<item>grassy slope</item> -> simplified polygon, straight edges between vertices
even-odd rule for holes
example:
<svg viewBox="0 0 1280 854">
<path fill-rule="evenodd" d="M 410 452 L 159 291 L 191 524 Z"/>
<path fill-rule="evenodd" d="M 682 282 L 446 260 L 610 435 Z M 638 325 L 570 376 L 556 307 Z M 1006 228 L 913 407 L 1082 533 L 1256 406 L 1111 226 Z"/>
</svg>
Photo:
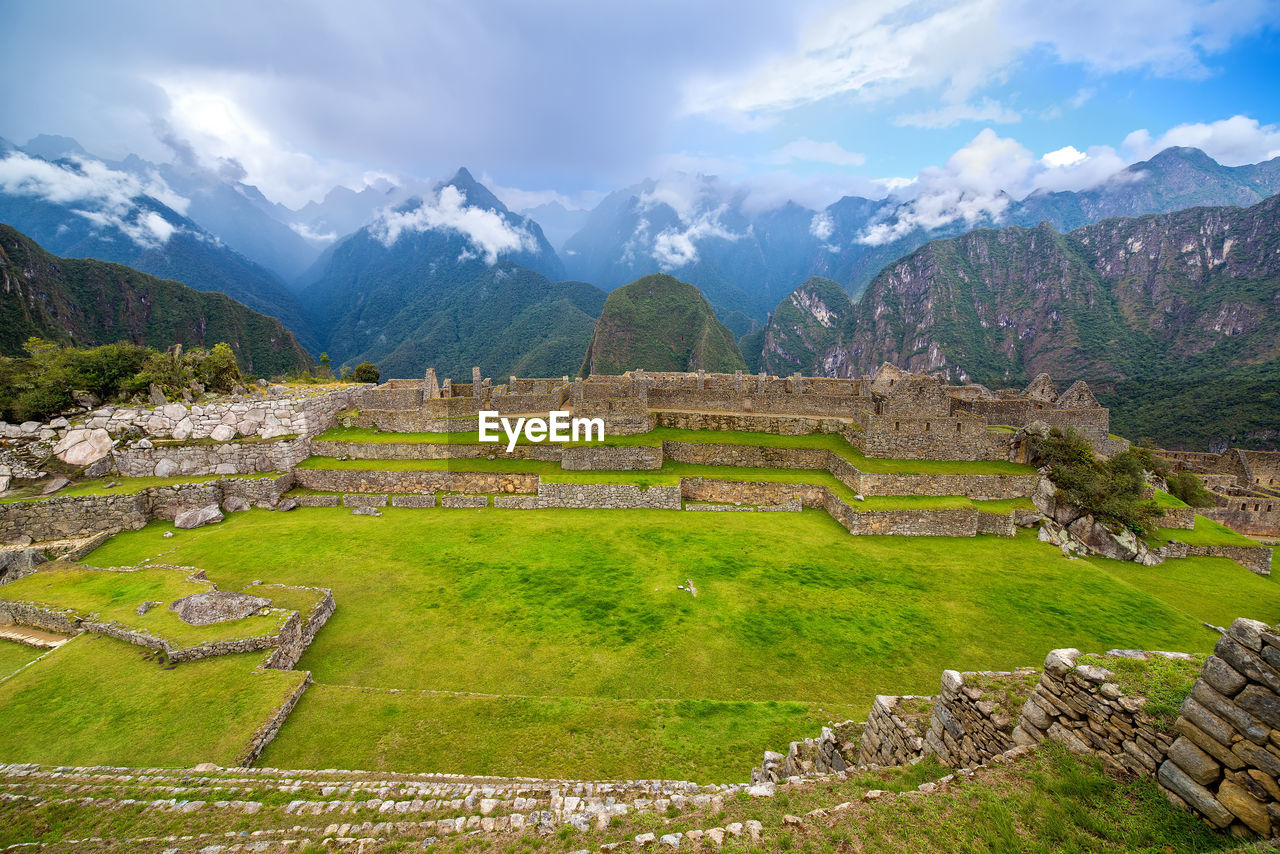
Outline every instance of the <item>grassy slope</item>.
<svg viewBox="0 0 1280 854">
<path fill-rule="evenodd" d="M 201 626 L 187 624 L 167 607 L 169 603 L 186 596 L 208 590 L 208 585 L 186 580 L 191 570 L 151 568 L 130 572 L 109 572 L 59 562 L 0 588 L 0 599 L 43 603 L 58 609 L 70 609 L 83 616 L 92 614 L 103 620 L 146 631 L 183 647 L 224 639 L 268 635 L 277 631 L 288 615 L 279 611 L 264 616 L 256 614 L 237 621 Z M 148 600 L 163 603 L 140 615 L 136 613 L 137 607 Z"/>
<path fill-rule="evenodd" d="M 43 654 L 44 650 L 26 646 L 13 641 L 5 640 L 0 640 L 0 679 L 4 679 L 24 665 Z"/>
<path fill-rule="evenodd" d="M 24 493 L 18 489 L 15 495 L 0 500 L 0 503 L 10 503 L 15 501 L 84 496 L 99 496 L 137 493 L 149 488 L 213 482 L 223 478 L 230 479 L 251 479 L 277 477 L 278 473 L 270 472 L 260 474 L 238 475 L 216 475 L 186 476 L 162 478 L 152 477 L 120 477 L 87 479 L 70 485 L 49 496 L 43 496 L 33 487 Z M 108 488 L 109 483 L 116 483 L 114 487 Z"/>
<path fill-rule="evenodd" d="M 199 565 L 227 590 L 257 578 L 334 587 L 339 609 L 300 662 L 320 683 L 499 694 L 502 699 L 377 693 L 354 702 L 348 689 L 310 691 L 267 758 L 282 763 L 422 768 L 478 773 L 510 770 L 510 755 L 542 755 L 539 773 L 652 775 L 685 768 L 691 755 L 701 779 L 739 779 L 765 748 L 816 731 L 812 721 L 864 713 L 874 693 L 933 693 L 942 669 L 986 669 L 1038 664 L 1049 648 L 1071 646 L 1090 651 L 1124 647 L 1208 651 L 1217 636 L 1199 625 L 1246 615 L 1274 623 L 1280 616 L 1280 588 L 1222 559 L 1176 562 L 1151 570 L 1103 560 L 1070 560 L 1025 532 L 1015 540 L 849 537 L 826 514 L 684 514 L 677 528 L 665 512 L 385 510 L 381 518 L 354 517 L 341 508 L 237 514 L 225 524 L 162 539 L 167 522 L 119 536 L 90 556 L 93 563 L 130 563 L 172 549 L 166 560 Z M 713 703 L 645 705 L 658 700 L 751 701 L 739 713 Z M 675 588 L 688 577 L 700 590 L 696 600 Z M 733 732 L 731 749 L 716 749 L 725 730 Z M 626 723 L 632 744 L 618 738 L 619 721 Z M 1198 595 L 1195 585 L 1212 585 L 1214 597 Z M 617 751 L 588 749 L 591 738 Z M 760 707 L 767 700 L 804 705 Z"/>
<path fill-rule="evenodd" d="M 304 675 L 291 671 L 252 672 L 262 656 L 251 654 L 204 659 L 167 670 L 146 657 L 146 651 L 102 636 L 81 636 L 0 685 L 0 755 L 8 762 L 35 761 L 60 764 L 185 765 L 208 761 L 231 766 L 254 731 L 299 683 Z"/>
</svg>

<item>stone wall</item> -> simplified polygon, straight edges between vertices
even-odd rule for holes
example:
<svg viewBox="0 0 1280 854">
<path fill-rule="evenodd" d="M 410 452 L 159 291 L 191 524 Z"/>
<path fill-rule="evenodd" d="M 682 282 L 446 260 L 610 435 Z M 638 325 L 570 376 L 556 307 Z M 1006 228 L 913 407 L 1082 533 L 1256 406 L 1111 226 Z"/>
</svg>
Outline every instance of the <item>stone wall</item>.
<svg viewBox="0 0 1280 854">
<path fill-rule="evenodd" d="M 1037 671 L 1028 667 L 1011 672 L 970 672 L 944 671 L 941 682 L 941 691 L 936 700 L 928 732 L 924 735 L 924 750 L 936 756 L 943 765 L 957 768 L 974 766 L 1015 747 L 1013 731 L 1017 724 L 1019 711 L 1034 687 Z"/>
<path fill-rule="evenodd" d="M 809 417 L 778 415 L 759 415 L 686 411 L 664 411 L 653 413 L 653 426 L 697 430 L 764 432 L 779 435 L 807 435 L 814 432 L 829 433 L 838 433 L 848 428 L 848 421 L 830 417 Z"/>
<path fill-rule="evenodd" d="M 309 489 L 327 492 L 354 493 L 425 493 L 448 492 L 486 493 L 533 493 L 537 491 L 539 479 L 536 474 L 505 474 L 485 472 L 390 470 L 306 469 L 295 469 L 297 485 Z"/>
<path fill-rule="evenodd" d="M 310 445 L 312 455 L 338 458 L 379 460 L 402 459 L 474 459 L 500 455 L 505 459 L 532 460 L 560 462 L 563 451 L 562 446 L 547 444 L 519 444 L 508 454 L 505 440 L 500 444 L 436 443 L 418 442 L 391 443 L 377 442 L 354 442 L 323 440 L 311 440 Z"/>
<path fill-rule="evenodd" d="M 1126 696 L 1106 666 L 1107 661 L 1123 657 L 1148 659 L 1156 655 L 1193 660 L 1192 656 L 1180 653 L 1157 653 L 1113 650 L 1104 656 L 1090 656 L 1081 661 L 1081 652 L 1075 649 L 1059 649 L 1048 653 L 1039 683 L 1022 708 L 1013 738 L 1020 744 L 1029 744 L 1047 739 L 1063 743 L 1071 752 L 1097 755 L 1110 765 L 1137 774 L 1154 775 L 1174 741 L 1175 735 L 1158 727 L 1157 720 L 1143 710 L 1148 700 L 1140 696 Z"/>
<path fill-rule="evenodd" d="M 55 497 L 12 502 L 0 505 L 0 542 L 18 542 L 27 537 L 37 541 L 86 537 L 105 531 L 136 530 L 154 519 L 172 519 L 182 510 L 211 503 L 224 504 L 229 498 L 236 497 L 258 506 L 274 507 L 282 493 L 293 487 L 294 476 L 286 474 L 275 478 L 221 478 L 207 483 L 152 487 L 131 494 Z"/>
<path fill-rule="evenodd" d="M 147 436 L 179 440 L 212 438 L 224 440 L 239 436 L 256 436 L 265 440 L 285 435 L 313 436 L 332 426 L 337 412 L 355 405 L 367 387 L 351 386 L 318 392 L 307 390 L 267 395 L 224 398 L 209 402 L 188 404 L 174 403 L 148 408 L 107 406 L 89 413 L 85 427 L 105 429 L 114 436 L 132 432 Z"/>
<path fill-rule="evenodd" d="M 752 771 L 751 783 L 782 783 L 793 777 L 808 778 L 841 773 L 858 764 L 860 747 L 865 724 L 852 721 L 846 721 L 822 728 L 820 737 L 790 742 L 786 755 L 766 750 L 761 767 Z"/>
<path fill-rule="evenodd" d="M 164 477 L 215 474 L 243 474 L 272 471 L 288 471 L 313 453 L 308 439 L 251 442 L 225 442 L 210 444 L 168 444 L 147 440 L 119 446 L 112 452 L 112 465 L 120 475 L 130 477 Z"/>
<path fill-rule="evenodd" d="M 857 491 L 866 496 L 892 496 L 899 495 L 922 496 L 936 496 L 959 495 L 978 500 L 991 500 L 1029 497 L 1033 494 L 1041 477 L 1035 473 L 1026 474 L 968 475 L 937 474 L 915 475 L 884 473 L 861 473 Z"/>
<path fill-rule="evenodd" d="M 1257 497 L 1233 497 L 1226 498 L 1225 506 L 1203 509 L 1197 511 L 1205 516 L 1247 536 L 1280 539 L 1280 499 Z"/>
<path fill-rule="evenodd" d="M 853 438 L 852 444 L 868 456 L 899 459 L 974 460 L 1003 460 L 1009 457 L 1008 434 L 991 433 L 982 419 L 962 414 L 954 416 L 918 417 L 869 415 L 860 424 L 862 432 Z"/>
<path fill-rule="evenodd" d="M 834 454 L 824 449 L 779 448 L 744 445 L 663 441 L 661 454 L 672 461 L 700 465 L 777 468 L 782 469 L 827 469 Z"/>
<path fill-rule="evenodd" d="M 862 733 L 859 750 L 859 762 L 864 765 L 895 766 L 914 764 L 924 757 L 925 740 L 930 724 L 935 698 L 922 696 L 891 696 L 877 695 Z"/>
<path fill-rule="evenodd" d="M 1280 735 L 1280 637 L 1266 623 L 1238 618 L 1218 642 L 1214 655 L 1207 660 L 1176 724 L 1177 740 L 1166 750 L 1158 769 L 1158 781 L 1181 801 L 1218 828 L 1245 827 L 1267 838 L 1280 826 Z"/>
<path fill-rule="evenodd" d="M 798 499 L 804 507 L 823 508 L 827 491 L 825 487 L 771 482 L 744 482 L 699 478 L 681 478 L 681 491 L 684 499 L 692 501 L 704 501 L 753 506 L 779 506 Z"/>
<path fill-rule="evenodd" d="M 282 703 L 272 714 L 255 732 L 237 758 L 237 764 L 241 767 L 249 767 L 254 763 L 277 734 L 285 721 L 312 682 L 311 672 L 307 671 L 301 683 L 287 694 Z M 253 678 L 255 674 L 251 674 L 249 678 Z"/>
<path fill-rule="evenodd" d="M 589 445 L 564 448 L 560 466 L 566 470 L 652 470 L 661 469 L 665 450 L 661 447 L 647 446 L 614 446 Z"/>
<path fill-rule="evenodd" d="M 1272 549 L 1264 546 L 1251 547 L 1245 546 L 1191 546 L 1173 540 L 1155 552 L 1164 559 L 1173 559 L 1191 556 L 1221 557 L 1226 558 L 1259 575 L 1271 575 Z"/>
<path fill-rule="evenodd" d="M 681 510 L 681 486 L 652 486 L 646 489 L 627 484 L 590 484 L 542 483 L 537 486 L 538 508 L 632 509 L 650 509 Z"/>
<path fill-rule="evenodd" d="M 1163 509 L 1163 515 L 1158 521 L 1158 527 L 1188 530 L 1194 529 L 1195 518 L 1197 510 L 1191 507 L 1169 507 Z"/>
</svg>

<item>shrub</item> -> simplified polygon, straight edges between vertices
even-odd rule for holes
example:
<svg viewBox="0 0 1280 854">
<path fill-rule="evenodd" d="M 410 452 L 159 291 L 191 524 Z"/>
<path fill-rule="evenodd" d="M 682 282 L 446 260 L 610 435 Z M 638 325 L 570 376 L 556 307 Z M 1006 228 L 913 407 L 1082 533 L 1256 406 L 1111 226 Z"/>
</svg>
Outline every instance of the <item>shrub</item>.
<svg viewBox="0 0 1280 854">
<path fill-rule="evenodd" d="M 1147 490 L 1144 460 L 1150 458 L 1149 452 L 1129 450 L 1103 462 L 1096 458 L 1087 440 L 1073 429 L 1062 431 L 1054 427 L 1046 437 L 1029 436 L 1027 440 L 1028 459 L 1037 466 L 1050 466 L 1049 479 L 1057 486 L 1066 502 L 1112 528 L 1125 527 L 1138 534 L 1151 532 L 1154 521 L 1163 513 L 1153 501 L 1143 499 Z"/>
<path fill-rule="evenodd" d="M 233 352 L 227 343 L 219 342 L 198 365 L 197 372 L 202 383 L 210 390 L 227 393 L 244 382 Z"/>
<path fill-rule="evenodd" d="M 1204 485 L 1200 478 L 1191 472 L 1181 471 L 1168 474 L 1166 480 L 1170 494 L 1192 507 L 1210 507 L 1216 505 L 1216 498 Z"/>
<path fill-rule="evenodd" d="M 364 383 L 378 383 L 380 379 L 380 373 L 376 366 L 366 360 L 352 369 L 347 378 L 353 382 Z"/>
</svg>

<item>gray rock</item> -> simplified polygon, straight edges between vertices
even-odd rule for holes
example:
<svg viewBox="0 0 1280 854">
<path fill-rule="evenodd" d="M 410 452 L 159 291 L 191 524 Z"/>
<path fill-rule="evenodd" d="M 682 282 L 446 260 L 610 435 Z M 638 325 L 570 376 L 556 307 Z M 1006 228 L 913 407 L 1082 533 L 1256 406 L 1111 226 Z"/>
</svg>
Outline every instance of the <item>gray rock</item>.
<svg viewBox="0 0 1280 854">
<path fill-rule="evenodd" d="M 1231 824 L 1234 818 L 1231 812 L 1219 803 L 1209 791 L 1193 780 L 1173 762 L 1166 761 L 1160 765 L 1157 775 L 1159 782 L 1183 799 L 1194 809 L 1217 827 L 1224 828 Z"/>
<path fill-rule="evenodd" d="M 1271 631 L 1268 625 L 1260 621 L 1241 617 L 1236 619 L 1228 629 L 1228 633 L 1247 648 L 1256 652 L 1262 650 L 1262 635 Z"/>
<path fill-rule="evenodd" d="M 168 402 L 163 392 L 155 383 L 150 383 L 148 394 L 150 403 L 154 406 L 163 406 Z"/>
<path fill-rule="evenodd" d="M 144 615 L 153 608 L 162 603 L 158 601 L 146 601 L 139 605 L 136 609 L 135 613 L 139 616 Z"/>
<path fill-rule="evenodd" d="M 224 500 L 222 507 L 225 512 L 231 513 L 247 511 L 250 507 L 249 501 L 245 498 L 241 496 L 230 496 Z"/>
<path fill-rule="evenodd" d="M 286 512 L 294 510 L 298 505 L 295 500 L 287 498 L 282 498 L 277 504 L 275 509 L 279 512 Z"/>
<path fill-rule="evenodd" d="M 218 505 L 214 503 L 182 511 L 175 516 L 174 524 L 177 529 L 190 529 L 221 522 L 224 517 Z"/>
<path fill-rule="evenodd" d="M 166 538 L 171 538 L 175 535 L 173 531 L 167 531 L 163 533 L 163 537 Z"/>
<path fill-rule="evenodd" d="M 153 443 L 149 439 L 143 438 L 137 442 L 136 447 L 142 449 L 150 449 L 154 447 Z"/>
<path fill-rule="evenodd" d="M 1206 661 L 1202 670 L 1202 677 L 1221 694 L 1227 697 L 1233 697 L 1243 688 L 1247 680 L 1233 668 L 1221 659 L 1211 655 Z"/>
<path fill-rule="evenodd" d="M 1052 650 L 1045 659 L 1045 670 L 1052 674 L 1060 677 L 1074 669 L 1076 660 L 1081 653 L 1078 649 L 1072 648 Z"/>
<path fill-rule="evenodd" d="M 177 613 L 180 619 L 191 625 L 207 625 L 241 619 L 271 605 L 270 600 L 260 597 L 237 592 L 207 591 L 181 598 L 170 605 L 169 610 Z"/>
<path fill-rule="evenodd" d="M 1195 782 L 1203 786 L 1211 785 L 1221 777 L 1221 765 L 1208 754 L 1184 736 L 1180 736 L 1169 749 L 1168 758 L 1173 761 Z"/>
<path fill-rule="evenodd" d="M 71 466 L 87 466 L 107 456 L 114 445 L 114 441 L 106 430 L 101 428 L 69 430 L 53 448 L 53 454 Z"/>
<path fill-rule="evenodd" d="M 54 493 L 69 484 L 69 480 L 64 477 L 55 477 L 47 483 L 41 491 L 41 495 L 46 496 Z"/>
<path fill-rule="evenodd" d="M 180 470 L 179 464 L 170 458 L 166 457 L 157 462 L 155 468 L 155 476 L 163 478 L 172 477 L 176 475 Z"/>
<path fill-rule="evenodd" d="M 214 427 L 210 434 L 210 438 L 215 441 L 222 442 L 228 441 L 236 437 L 236 429 L 230 425 L 220 424 Z"/>
<path fill-rule="evenodd" d="M 382 514 L 376 507 L 355 507 L 351 512 L 352 515 L 370 516 L 381 516 Z"/>
</svg>

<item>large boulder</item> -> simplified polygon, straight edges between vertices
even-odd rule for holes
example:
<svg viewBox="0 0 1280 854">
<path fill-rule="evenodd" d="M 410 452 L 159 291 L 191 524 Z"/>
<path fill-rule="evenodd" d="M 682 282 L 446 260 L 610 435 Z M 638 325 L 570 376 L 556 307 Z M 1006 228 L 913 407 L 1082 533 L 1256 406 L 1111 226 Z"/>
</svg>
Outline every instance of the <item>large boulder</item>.
<svg viewBox="0 0 1280 854">
<path fill-rule="evenodd" d="M 225 424 L 220 424 L 214 427 L 210 434 L 210 438 L 215 441 L 222 442 L 228 441 L 236 437 L 236 429 L 232 426 Z"/>
<path fill-rule="evenodd" d="M 165 457 L 157 462 L 155 468 L 154 473 L 156 477 L 165 478 L 174 476 L 179 473 L 180 469 L 179 464 L 171 458 Z"/>
<path fill-rule="evenodd" d="M 74 466 L 87 466 L 105 458 L 111 452 L 114 442 L 109 433 L 102 428 L 88 429 L 79 428 L 68 431 L 62 439 L 54 446 L 53 453 L 62 461 Z"/>
<path fill-rule="evenodd" d="M 175 611 L 181 620 L 192 625 L 205 625 L 241 619 L 271 605 L 270 600 L 242 593 L 214 591 L 208 591 L 190 595 L 175 601 L 169 607 L 169 611 Z"/>
<path fill-rule="evenodd" d="M 221 522 L 224 517 L 217 503 L 213 503 L 204 506 L 193 508 L 179 512 L 176 516 L 174 522 L 175 527 L 181 529 L 190 529 Z"/>
</svg>

